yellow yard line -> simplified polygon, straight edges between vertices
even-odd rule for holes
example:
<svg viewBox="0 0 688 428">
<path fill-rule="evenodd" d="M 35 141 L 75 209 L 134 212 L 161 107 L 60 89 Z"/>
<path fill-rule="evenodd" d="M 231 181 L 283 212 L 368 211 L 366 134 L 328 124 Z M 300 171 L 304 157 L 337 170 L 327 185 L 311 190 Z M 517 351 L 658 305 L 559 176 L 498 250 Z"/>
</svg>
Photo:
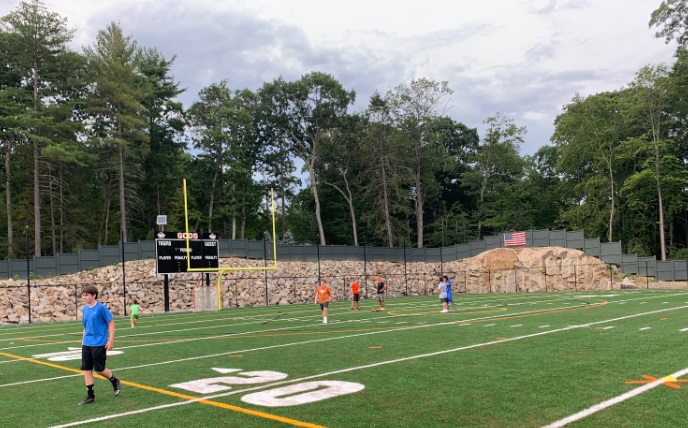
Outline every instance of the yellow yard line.
<svg viewBox="0 0 688 428">
<path fill-rule="evenodd" d="M 295 426 L 313 428 L 324 428 L 324 426 L 319 425 L 253 410 L 211 400 L 201 399 L 188 395 L 124 380 L 120 380 L 121 384 L 177 398 L 185 400 L 194 401 L 204 404 L 266 419 L 272 420 Z M 0 356 L 11 358 L 70 372 L 81 374 L 83 371 L 39 360 L 32 358 L 28 358 L 3 352 L 0 352 Z"/>
</svg>

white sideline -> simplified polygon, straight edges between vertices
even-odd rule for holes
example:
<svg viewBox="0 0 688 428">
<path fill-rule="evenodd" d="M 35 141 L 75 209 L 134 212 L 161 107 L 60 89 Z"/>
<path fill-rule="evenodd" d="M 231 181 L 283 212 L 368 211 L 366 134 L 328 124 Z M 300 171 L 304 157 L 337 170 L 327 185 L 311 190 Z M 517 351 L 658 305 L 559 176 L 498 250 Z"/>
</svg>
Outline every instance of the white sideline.
<svg viewBox="0 0 688 428">
<path fill-rule="evenodd" d="M 209 400 L 256 390 L 271 388 L 277 386 L 310 380 L 333 375 L 383 366 L 390 364 L 447 354 L 480 347 L 505 343 L 576 329 L 612 322 L 688 308 L 688 305 L 674 308 L 663 309 L 620 317 L 607 320 L 593 322 L 585 324 L 568 326 L 563 328 L 530 334 L 517 337 L 480 343 L 447 350 L 406 357 L 338 370 L 300 378 L 269 383 L 254 387 L 207 396 L 199 397 L 195 399 L 116 414 L 54 426 L 49 428 L 64 428 L 112 419 L 157 410 L 195 403 L 202 400 Z M 680 376 L 682 372 L 676 372 L 675 377 Z M 451 323 L 442 323 L 438 325 Z"/>
<path fill-rule="evenodd" d="M 657 380 L 627 392 L 623 394 L 590 407 L 577 413 L 542 427 L 545 428 L 558 428 L 563 427 L 569 423 L 577 421 L 593 414 L 606 408 L 614 405 L 636 396 L 649 390 L 661 385 L 665 382 L 665 378 L 661 378 Z M 678 378 L 688 373 L 688 368 L 685 368 L 668 376 L 675 378 Z"/>
</svg>

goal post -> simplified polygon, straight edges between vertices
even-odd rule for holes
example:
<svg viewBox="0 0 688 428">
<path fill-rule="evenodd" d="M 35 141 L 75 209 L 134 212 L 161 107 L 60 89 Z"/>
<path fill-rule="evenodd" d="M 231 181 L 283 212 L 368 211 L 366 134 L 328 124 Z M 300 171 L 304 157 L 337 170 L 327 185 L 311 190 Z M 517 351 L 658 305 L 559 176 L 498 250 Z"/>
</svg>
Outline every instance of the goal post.
<svg viewBox="0 0 688 428">
<path fill-rule="evenodd" d="M 218 304 L 217 287 L 213 286 L 193 286 L 193 307 L 194 312 L 207 311 L 218 311 L 219 309 Z"/>
</svg>

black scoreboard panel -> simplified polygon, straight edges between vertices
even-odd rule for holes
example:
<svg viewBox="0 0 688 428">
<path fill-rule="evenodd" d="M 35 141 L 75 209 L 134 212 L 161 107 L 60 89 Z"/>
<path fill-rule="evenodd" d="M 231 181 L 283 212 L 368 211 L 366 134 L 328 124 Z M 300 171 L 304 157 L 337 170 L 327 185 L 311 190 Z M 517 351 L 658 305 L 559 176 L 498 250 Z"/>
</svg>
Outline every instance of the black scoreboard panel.
<svg viewBox="0 0 688 428">
<path fill-rule="evenodd" d="M 185 239 L 171 239 L 164 238 L 160 239 L 156 239 L 156 270 L 157 274 L 166 274 L 183 273 L 187 272 L 187 251 Z M 217 239 L 189 239 L 189 249 L 191 256 L 191 269 L 215 269 L 219 268 L 219 247 Z"/>
</svg>

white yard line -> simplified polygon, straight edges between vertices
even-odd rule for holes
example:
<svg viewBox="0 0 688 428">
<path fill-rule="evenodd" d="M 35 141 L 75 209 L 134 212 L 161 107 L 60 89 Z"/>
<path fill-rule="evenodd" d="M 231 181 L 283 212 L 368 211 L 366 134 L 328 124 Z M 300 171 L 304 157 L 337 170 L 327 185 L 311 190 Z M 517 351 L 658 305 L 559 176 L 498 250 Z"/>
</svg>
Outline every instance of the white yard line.
<svg viewBox="0 0 688 428">
<path fill-rule="evenodd" d="M 544 428 L 559 428 L 584 418 L 602 410 L 631 398 L 663 384 L 665 381 L 665 377 L 657 380 L 627 392 L 623 394 L 590 407 L 577 413 L 542 427 Z M 675 378 L 678 378 L 688 373 L 688 368 L 685 368 L 668 376 Z"/>
<path fill-rule="evenodd" d="M 116 414 L 54 426 L 50 428 L 65 428 L 122 417 L 194 403 L 203 400 L 210 400 L 251 391 L 258 390 L 330 376 L 403 362 L 442 355 L 486 346 L 495 345 L 567 331 L 580 328 L 586 328 L 592 326 L 650 315 L 688 308 L 688 306 L 679 307 L 652 311 L 578 325 L 515 337 L 476 344 L 446 350 L 406 357 L 337 370 L 290 380 L 280 381 L 245 389 L 207 396 L 199 397 L 195 399 L 128 412 Z M 683 371 L 672 374 L 675 378 L 686 373 Z M 452 323 L 442 323 L 437 325 L 444 325 Z M 637 389 L 648 388 L 647 385 Z M 688 374 L 688 368 L 684 371 Z M 658 383 L 664 382 L 657 380 Z"/>
</svg>

